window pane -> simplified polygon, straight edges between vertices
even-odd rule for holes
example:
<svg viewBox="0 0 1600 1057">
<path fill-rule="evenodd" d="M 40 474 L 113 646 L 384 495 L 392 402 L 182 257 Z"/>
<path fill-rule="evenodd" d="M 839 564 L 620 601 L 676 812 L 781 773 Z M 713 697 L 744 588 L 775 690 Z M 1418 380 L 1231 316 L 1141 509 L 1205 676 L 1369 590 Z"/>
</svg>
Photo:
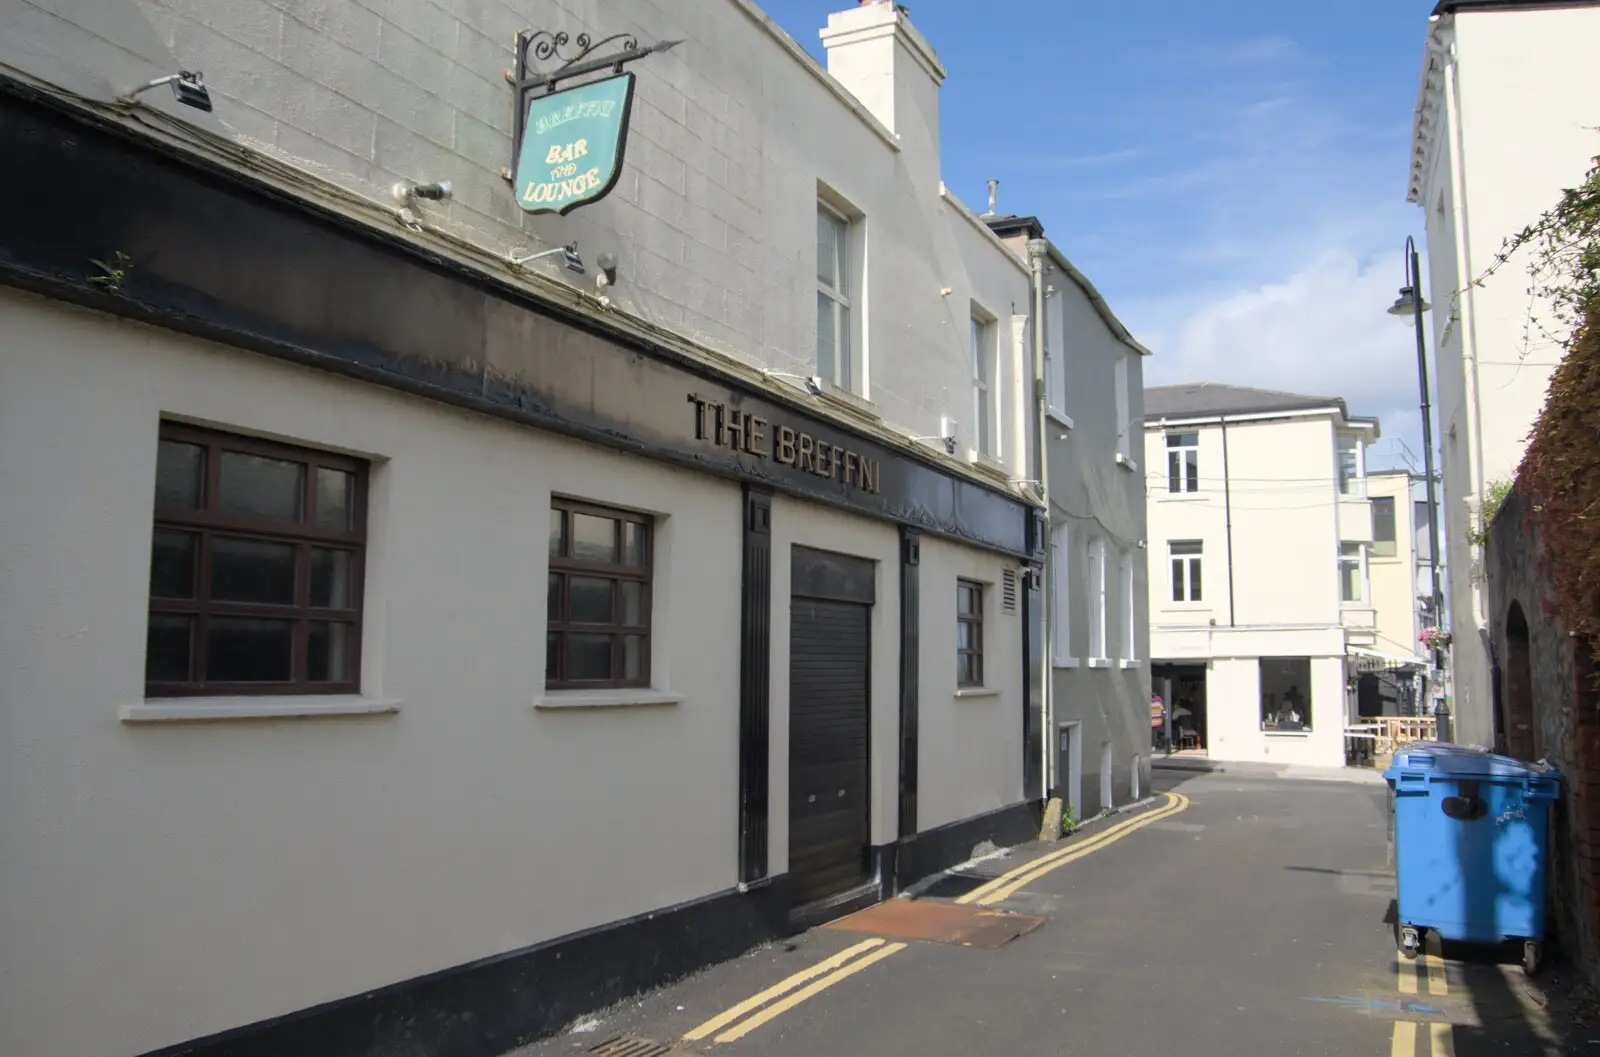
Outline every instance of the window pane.
<svg viewBox="0 0 1600 1057">
<path fill-rule="evenodd" d="M 961 620 L 957 626 L 957 650 L 970 650 L 976 648 L 975 627 L 970 623 Z"/>
<path fill-rule="evenodd" d="M 158 458 L 155 493 L 155 505 L 157 509 L 198 509 L 202 504 L 202 488 L 204 461 L 204 449 L 197 445 L 169 440 L 160 440 L 158 447 Z"/>
<path fill-rule="evenodd" d="M 185 682 L 191 680 L 190 665 L 192 637 L 192 617 L 166 614 L 150 614 L 147 635 L 146 680 L 153 682 Z"/>
<path fill-rule="evenodd" d="M 646 627 L 645 610 L 645 587 L 642 583 L 625 581 L 620 584 L 622 599 L 622 624 L 631 627 Z"/>
<path fill-rule="evenodd" d="M 354 475 L 344 471 L 319 466 L 316 471 L 316 523 L 322 527 L 349 531 L 353 526 L 354 506 Z"/>
<path fill-rule="evenodd" d="M 547 634 L 546 681 L 553 681 L 559 678 L 558 672 L 561 643 L 561 634 L 552 632 Z"/>
<path fill-rule="evenodd" d="M 219 505 L 222 512 L 230 515 L 291 522 L 300 521 L 304 468 L 302 464 L 240 452 L 224 451 L 221 456 L 219 495 Z"/>
<path fill-rule="evenodd" d="M 1171 563 L 1172 583 L 1172 601 L 1186 601 L 1184 589 L 1185 581 L 1184 562 L 1180 559 L 1173 559 Z"/>
<path fill-rule="evenodd" d="M 989 393 L 983 389 L 977 389 L 975 397 L 975 407 L 976 439 L 979 453 L 987 455 L 991 452 L 989 421 L 990 417 L 989 408 Z"/>
<path fill-rule="evenodd" d="M 646 639 L 642 636 L 622 636 L 623 658 L 622 678 L 626 680 L 643 680 L 645 671 Z"/>
<path fill-rule="evenodd" d="M 1175 451 L 1169 451 L 1168 460 L 1169 492 L 1175 493 L 1180 492 L 1182 483 L 1180 470 L 1181 464 L 1180 453 Z M 1172 438 L 1169 437 L 1169 448 Z"/>
<path fill-rule="evenodd" d="M 153 534 L 150 592 L 151 598 L 190 599 L 195 597 L 195 573 L 198 544 L 196 535 L 189 533 L 158 529 Z"/>
<path fill-rule="evenodd" d="M 817 280 L 837 290 L 843 285 L 840 266 L 843 244 L 843 224 L 835 217 L 819 208 L 817 219 Z"/>
<path fill-rule="evenodd" d="M 1199 492 L 1198 455 L 1196 451 L 1191 450 L 1184 453 L 1184 459 L 1187 482 L 1187 492 Z"/>
<path fill-rule="evenodd" d="M 573 512 L 571 516 L 572 528 L 572 557 L 582 560 L 609 563 L 615 563 L 617 559 L 616 546 L 616 520 Z"/>
<path fill-rule="evenodd" d="M 629 566 L 640 567 L 647 563 L 647 534 L 645 525 L 634 522 L 623 522 L 624 548 L 623 563 Z"/>
<path fill-rule="evenodd" d="M 1395 510 L 1395 500 L 1391 497 L 1380 497 L 1372 500 L 1372 506 L 1374 530 L 1374 541 L 1382 543 L 1393 543 L 1396 539 Z"/>
<path fill-rule="evenodd" d="M 292 673 L 293 621 L 250 618 L 213 617 L 208 624 L 207 680 L 213 682 L 288 682 Z"/>
<path fill-rule="evenodd" d="M 294 604 L 295 548 L 294 544 L 215 536 L 211 542 L 211 598 L 220 601 L 290 605 Z"/>
<path fill-rule="evenodd" d="M 958 685 L 971 685 L 975 680 L 973 675 L 974 667 L 972 655 L 962 654 L 957 657 L 957 679 Z"/>
<path fill-rule="evenodd" d="M 1171 555 L 1198 555 L 1202 553 L 1202 543 L 1198 541 L 1174 541 L 1169 544 Z"/>
<path fill-rule="evenodd" d="M 564 537 L 563 530 L 564 514 L 562 510 L 553 508 L 550 512 L 549 533 L 549 556 L 560 557 L 564 552 L 563 543 Z"/>
<path fill-rule="evenodd" d="M 569 600 L 569 611 L 568 620 L 572 623 L 597 624 L 615 624 L 614 580 L 574 575 L 569 578 L 568 588 Z"/>
<path fill-rule="evenodd" d="M 311 552 L 310 583 L 310 605 L 314 607 L 342 609 L 351 608 L 351 552 L 324 548 L 313 548 Z"/>
<path fill-rule="evenodd" d="M 1341 574 L 1341 590 L 1342 600 L 1348 602 L 1359 601 L 1361 596 L 1360 586 L 1359 563 L 1346 561 L 1342 561 L 1340 566 Z"/>
<path fill-rule="evenodd" d="M 563 578 L 558 574 L 550 574 L 548 578 L 547 605 L 547 620 L 560 621 L 562 588 Z"/>
<path fill-rule="evenodd" d="M 590 680 L 608 680 L 612 678 L 612 636 L 603 634 L 567 634 L 567 664 L 566 679 L 571 681 Z"/>
<path fill-rule="evenodd" d="M 1201 563 L 1199 558 L 1189 560 L 1190 591 L 1189 596 L 1189 601 L 1202 601 L 1201 580 Z"/>
<path fill-rule="evenodd" d="M 826 380 L 839 384 L 837 367 L 839 346 L 835 301 L 825 293 L 817 292 L 817 373 Z"/>
<path fill-rule="evenodd" d="M 314 682 L 351 682 L 350 647 L 353 640 L 353 627 L 348 623 L 313 621 L 309 623 L 307 650 L 307 679 Z"/>
</svg>

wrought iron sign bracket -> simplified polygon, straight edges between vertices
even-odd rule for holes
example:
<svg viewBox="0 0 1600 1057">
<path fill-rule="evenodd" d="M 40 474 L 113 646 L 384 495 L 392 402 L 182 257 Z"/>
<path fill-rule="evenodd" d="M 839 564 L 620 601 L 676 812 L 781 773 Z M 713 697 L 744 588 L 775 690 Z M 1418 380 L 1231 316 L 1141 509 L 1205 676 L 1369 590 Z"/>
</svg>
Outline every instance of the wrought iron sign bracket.
<svg viewBox="0 0 1600 1057">
<path fill-rule="evenodd" d="M 641 46 L 636 36 L 628 33 L 618 34 L 596 41 L 587 33 L 580 33 L 574 38 L 565 32 L 525 31 L 517 32 L 515 43 L 516 68 L 503 71 L 503 75 L 513 89 L 513 153 L 511 166 L 500 171 L 503 178 L 510 180 L 516 165 L 516 156 L 524 137 L 529 94 L 540 89 L 553 93 L 560 82 L 607 70 L 619 75 L 625 65 L 652 54 L 662 53 L 678 45 L 682 40 L 667 40 Z M 595 56 L 612 43 L 616 50 Z"/>
</svg>

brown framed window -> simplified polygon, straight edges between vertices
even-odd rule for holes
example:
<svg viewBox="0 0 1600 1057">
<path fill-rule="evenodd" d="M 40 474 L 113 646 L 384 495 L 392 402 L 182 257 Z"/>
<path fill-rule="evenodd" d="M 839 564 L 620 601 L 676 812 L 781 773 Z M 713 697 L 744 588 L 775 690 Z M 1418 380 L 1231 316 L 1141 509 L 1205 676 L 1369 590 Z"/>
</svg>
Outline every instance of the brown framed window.
<svg viewBox="0 0 1600 1057">
<path fill-rule="evenodd" d="M 652 549 L 651 519 L 647 516 L 558 498 L 553 500 L 550 518 L 546 687 L 550 689 L 640 687 L 649 686 Z"/>
<path fill-rule="evenodd" d="M 367 467 L 361 460 L 171 423 L 161 424 L 155 490 L 145 691 L 152 697 L 194 695 L 260 695 L 355 692 L 358 687 Z"/>
<path fill-rule="evenodd" d="M 984 585 L 976 581 L 957 580 L 957 682 L 959 687 L 977 687 L 983 685 L 983 605 Z"/>
</svg>

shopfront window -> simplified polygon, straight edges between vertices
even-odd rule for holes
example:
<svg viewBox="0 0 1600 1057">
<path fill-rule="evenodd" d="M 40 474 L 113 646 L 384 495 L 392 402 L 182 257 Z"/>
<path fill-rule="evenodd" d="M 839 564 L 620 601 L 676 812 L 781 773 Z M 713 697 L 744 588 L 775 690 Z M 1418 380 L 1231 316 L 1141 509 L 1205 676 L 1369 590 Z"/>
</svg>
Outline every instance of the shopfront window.
<svg viewBox="0 0 1600 1057">
<path fill-rule="evenodd" d="M 1308 731 L 1312 729 L 1311 668 L 1310 658 L 1261 658 L 1259 662 L 1262 729 L 1268 731 Z"/>
</svg>

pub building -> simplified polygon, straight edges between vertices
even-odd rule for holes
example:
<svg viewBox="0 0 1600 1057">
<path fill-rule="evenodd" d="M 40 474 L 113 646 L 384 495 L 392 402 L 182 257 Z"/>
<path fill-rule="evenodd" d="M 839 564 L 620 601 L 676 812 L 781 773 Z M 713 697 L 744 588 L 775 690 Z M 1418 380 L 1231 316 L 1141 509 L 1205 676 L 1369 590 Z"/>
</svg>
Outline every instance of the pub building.
<svg viewBox="0 0 1600 1057">
<path fill-rule="evenodd" d="M 647 3 L 606 4 L 605 19 L 674 49 L 625 56 L 628 104 L 517 132 L 527 141 L 575 122 L 614 122 L 592 133 L 560 209 L 523 202 L 469 127 L 511 159 L 513 109 L 546 97 L 502 80 L 513 32 L 568 17 L 554 4 L 525 2 L 494 16 L 400 3 L 382 23 L 353 0 L 329 0 L 346 36 L 259 4 L 275 44 L 219 6 L 209 29 L 155 5 L 99 0 L 57 17 L 24 0 L 0 27 L 0 656 L 0 950 L 14 969 L 0 998 L 0 1053 L 130 1055 L 500 1054 L 632 993 L 876 900 L 986 848 L 1033 837 L 1043 791 L 1036 679 L 1041 512 L 1027 494 L 1026 270 L 936 178 L 937 130 L 884 119 L 743 0 L 667 17 Z M 944 69 L 896 5 L 868 4 L 833 17 L 831 45 L 885 65 L 897 91 L 935 96 Z M 389 39 L 413 40 L 472 93 L 411 91 L 426 65 L 388 58 Z M 685 160 L 714 153 L 739 193 L 713 202 L 665 145 L 674 134 Z M 683 232 L 703 223 L 732 259 L 698 267 Z M 442 30 L 497 50 L 475 64 L 429 45 Z M 752 298 L 767 305 L 756 338 L 732 325 Z M 322 115 L 367 128 L 336 149 Z M 444 149 L 432 107 L 453 113 L 456 148 Z M 383 74 L 341 81 L 361 61 Z M 567 251 L 530 264 L 540 243 Z"/>
</svg>

